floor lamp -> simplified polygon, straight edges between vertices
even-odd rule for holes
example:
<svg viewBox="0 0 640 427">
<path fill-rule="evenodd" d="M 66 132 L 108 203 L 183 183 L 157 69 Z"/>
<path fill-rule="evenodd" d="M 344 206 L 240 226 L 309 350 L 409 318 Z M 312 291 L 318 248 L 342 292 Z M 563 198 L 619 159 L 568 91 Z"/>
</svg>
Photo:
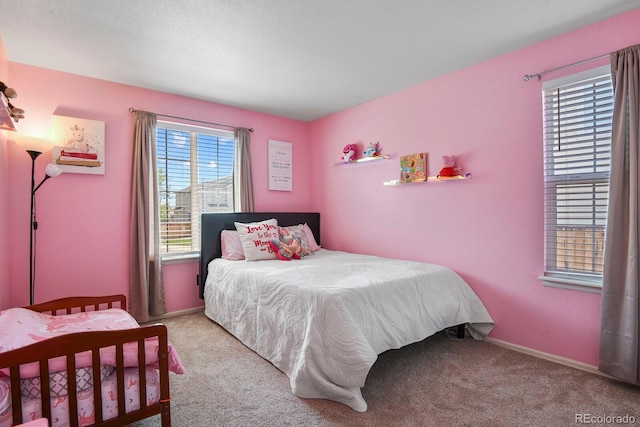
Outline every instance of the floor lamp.
<svg viewBox="0 0 640 427">
<path fill-rule="evenodd" d="M 29 275 L 30 305 L 34 305 L 35 289 L 35 236 L 38 226 L 36 218 L 36 191 L 49 179 L 59 175 L 63 172 L 59 167 L 53 164 L 49 164 L 46 168 L 46 175 L 36 187 L 35 182 L 35 162 L 37 157 L 42 154 L 43 150 L 40 148 L 33 149 L 33 145 L 41 145 L 45 144 L 51 146 L 51 142 L 37 138 L 30 137 L 25 141 L 24 137 L 21 137 L 21 143 L 25 148 L 32 160 L 31 174 L 30 209 L 30 240 Z"/>
</svg>

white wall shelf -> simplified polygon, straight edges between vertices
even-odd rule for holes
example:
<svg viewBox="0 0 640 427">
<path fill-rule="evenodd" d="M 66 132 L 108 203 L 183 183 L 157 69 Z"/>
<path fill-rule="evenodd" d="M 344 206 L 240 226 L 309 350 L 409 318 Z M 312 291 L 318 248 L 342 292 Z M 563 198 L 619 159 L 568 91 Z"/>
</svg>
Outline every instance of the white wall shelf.
<svg viewBox="0 0 640 427">
<path fill-rule="evenodd" d="M 429 182 L 449 182 L 466 180 L 471 179 L 471 172 L 466 174 L 449 177 L 430 176 L 426 180 L 422 181 L 404 182 L 397 180 L 385 181 L 383 184 L 386 186 L 398 186 L 410 184 L 423 184 Z"/>
<path fill-rule="evenodd" d="M 343 162 L 337 162 L 329 165 L 330 167 L 335 166 L 351 165 L 352 164 L 369 162 L 374 161 L 385 160 L 389 160 L 391 156 L 387 155 L 378 155 L 380 156 L 366 157 L 365 157 L 347 162 L 341 161 Z"/>
</svg>

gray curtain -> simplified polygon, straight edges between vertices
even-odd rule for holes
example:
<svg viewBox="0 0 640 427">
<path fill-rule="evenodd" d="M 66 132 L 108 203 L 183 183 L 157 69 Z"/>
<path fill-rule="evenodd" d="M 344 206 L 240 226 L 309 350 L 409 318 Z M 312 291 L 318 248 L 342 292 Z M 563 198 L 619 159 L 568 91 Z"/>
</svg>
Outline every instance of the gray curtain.
<svg viewBox="0 0 640 427">
<path fill-rule="evenodd" d="M 234 210 L 237 212 L 254 212 L 253 182 L 252 177 L 250 148 L 251 142 L 250 136 L 251 130 L 244 128 L 235 128 L 234 135 L 235 144 L 234 155 Z"/>
<path fill-rule="evenodd" d="M 600 355 L 600 370 L 630 383 L 640 384 L 640 344 L 639 255 L 640 233 L 638 227 L 640 216 L 639 138 L 640 90 L 640 44 L 611 54 L 612 77 L 615 97 L 613 119 L 609 197 L 605 250 L 601 314 Z"/>
<path fill-rule="evenodd" d="M 161 264 L 159 226 L 158 189 L 156 158 L 156 114 L 137 110 L 134 123 L 130 213 L 130 266 L 129 289 L 129 311 L 137 320 L 143 322 L 149 320 L 149 316 L 158 316 L 166 313 Z"/>
</svg>

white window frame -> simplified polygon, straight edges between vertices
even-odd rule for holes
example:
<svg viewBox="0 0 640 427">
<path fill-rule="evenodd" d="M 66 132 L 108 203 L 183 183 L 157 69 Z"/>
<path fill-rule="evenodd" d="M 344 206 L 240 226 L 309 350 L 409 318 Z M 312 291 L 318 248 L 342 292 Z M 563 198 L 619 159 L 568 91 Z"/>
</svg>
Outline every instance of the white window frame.
<svg viewBox="0 0 640 427">
<path fill-rule="evenodd" d="M 594 144 L 588 147 L 594 150 L 579 161 L 577 152 L 582 150 L 583 145 L 578 146 L 574 134 L 564 134 L 559 138 L 553 133 L 558 131 L 557 121 L 558 115 L 552 116 L 554 120 L 547 120 L 549 115 L 545 108 L 545 93 L 549 91 L 568 88 L 575 84 L 610 75 L 610 66 L 607 65 L 546 82 L 542 84 L 544 140 L 544 212 L 545 216 L 544 231 L 545 242 L 544 273 L 538 278 L 547 286 L 591 292 L 600 292 L 602 287 L 602 272 L 595 271 L 601 268 L 599 262 L 593 262 L 593 271 L 583 270 L 575 265 L 587 266 L 587 260 L 604 259 L 604 236 L 606 229 L 606 212 L 607 208 L 610 164 L 610 122 L 612 116 L 601 119 L 600 112 L 609 108 L 603 108 L 600 99 L 598 103 L 598 120 L 592 119 L 593 134 L 604 130 L 603 136 L 593 136 Z M 580 238 L 566 239 L 563 253 L 561 255 L 560 232 L 562 228 L 566 236 L 570 233 L 579 234 L 581 226 L 585 235 L 590 235 L 580 243 Z M 554 156 L 551 152 L 556 144 L 561 146 L 564 138 L 567 156 L 562 160 L 554 160 Z M 589 163 L 592 170 L 588 171 L 580 165 Z M 554 168 L 565 168 L 561 173 L 554 173 Z M 570 126 L 568 121 L 560 128 L 566 130 Z M 564 197 L 557 195 L 564 189 Z M 576 202 L 576 196 L 585 196 Z M 587 249 L 581 252 L 578 247 Z M 585 205 L 590 202 L 590 208 Z M 611 98 L 611 110 L 613 105 Z"/>
<path fill-rule="evenodd" d="M 166 264 L 197 259 L 199 255 L 200 239 L 200 214 L 208 212 L 234 212 L 233 198 L 234 197 L 233 184 L 234 180 L 233 176 L 235 155 L 231 154 L 231 199 L 226 206 L 219 206 L 208 210 L 201 199 L 206 196 L 202 187 L 204 183 L 198 178 L 199 170 L 204 164 L 218 160 L 214 157 L 203 159 L 198 163 L 198 135 L 204 135 L 228 139 L 235 151 L 234 133 L 230 131 L 158 120 L 155 129 L 164 128 L 189 133 L 190 137 L 188 148 L 189 162 L 184 166 L 189 168 L 190 222 L 189 222 L 191 242 L 191 247 L 183 251 L 174 251 L 166 252 L 162 242 L 168 232 L 163 233 L 162 227 L 165 222 L 161 217 L 161 252 L 162 262 Z M 157 159 L 165 158 L 159 149 L 156 155 Z M 164 167 L 158 164 L 158 174 Z M 163 188 L 159 188 L 159 192 L 163 193 Z M 170 189 L 169 192 L 173 192 L 178 189 Z M 162 209 L 162 200 L 158 209 Z M 170 177 L 164 178 L 169 181 Z M 165 170 L 165 174 L 170 173 Z"/>
</svg>

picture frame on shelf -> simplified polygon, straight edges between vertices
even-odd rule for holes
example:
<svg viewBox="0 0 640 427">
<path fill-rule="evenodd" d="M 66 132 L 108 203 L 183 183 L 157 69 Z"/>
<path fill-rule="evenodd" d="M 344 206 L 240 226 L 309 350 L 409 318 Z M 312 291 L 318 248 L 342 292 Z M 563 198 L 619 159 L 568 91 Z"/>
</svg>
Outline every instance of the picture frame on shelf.
<svg viewBox="0 0 640 427">
<path fill-rule="evenodd" d="M 426 181 L 427 177 L 427 153 L 425 152 L 400 156 L 400 183 L 421 182 Z"/>
</svg>

